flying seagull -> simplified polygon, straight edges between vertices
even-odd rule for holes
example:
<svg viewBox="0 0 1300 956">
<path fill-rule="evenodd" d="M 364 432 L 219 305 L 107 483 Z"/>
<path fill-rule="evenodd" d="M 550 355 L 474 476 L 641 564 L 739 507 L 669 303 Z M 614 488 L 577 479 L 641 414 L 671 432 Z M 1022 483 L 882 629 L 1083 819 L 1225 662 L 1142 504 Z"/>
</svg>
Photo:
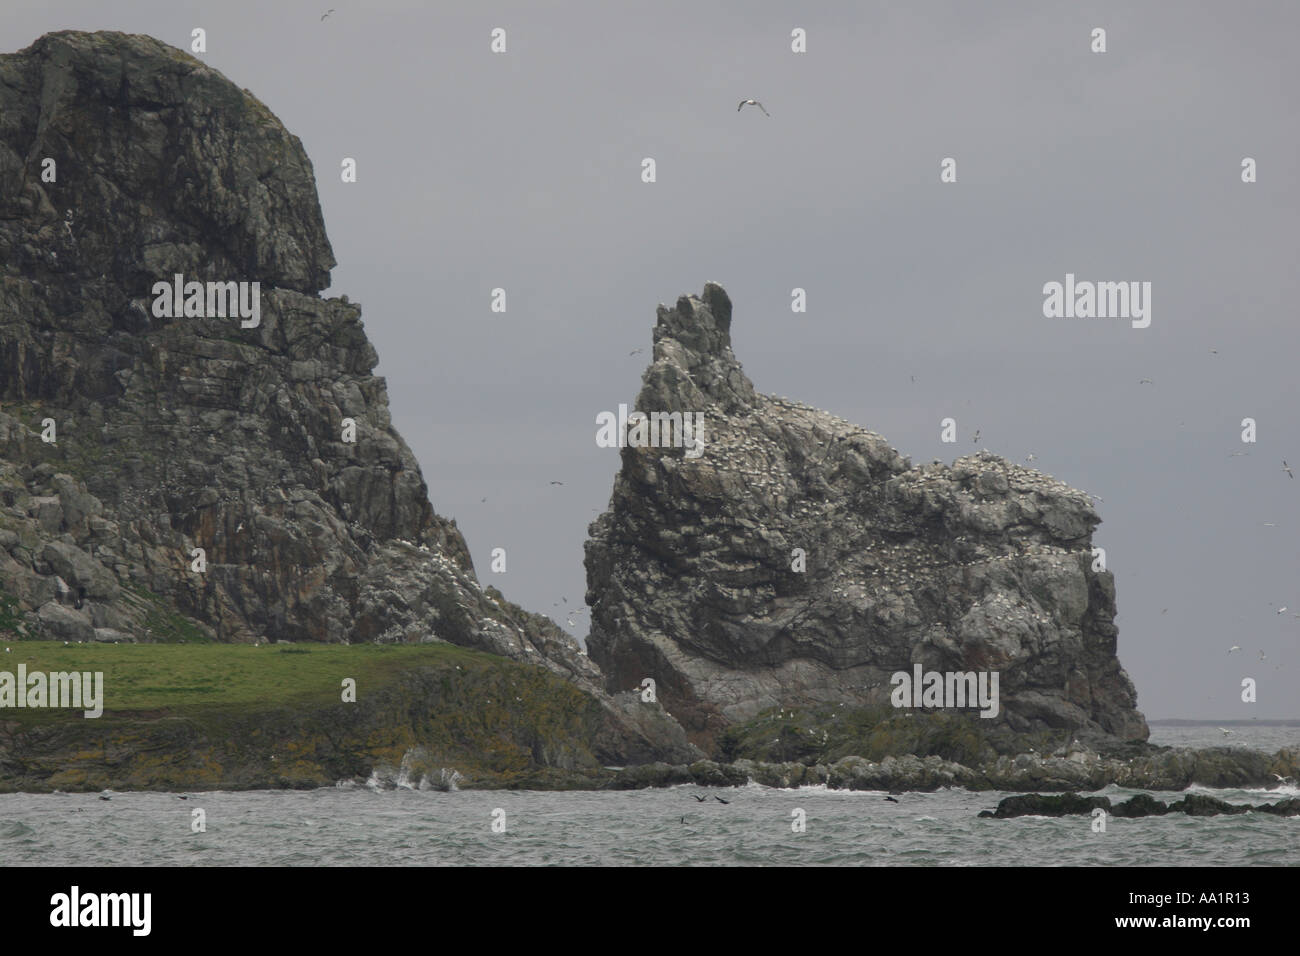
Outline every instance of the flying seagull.
<svg viewBox="0 0 1300 956">
<path fill-rule="evenodd" d="M 1239 645 L 1234 645 L 1228 649 L 1228 653 L 1230 654 L 1236 651 L 1242 650 Z"/>
<path fill-rule="evenodd" d="M 899 803 L 897 799 L 891 796 L 887 796 L 883 799 L 890 802 Z"/>
<path fill-rule="evenodd" d="M 714 799 L 721 803 L 725 804 L 729 804 L 729 801 L 722 799 L 722 798 L 715 795 Z"/>
<path fill-rule="evenodd" d="M 1229 730 L 1221 727 L 1216 728 L 1221 731 L 1225 737 L 1233 732 Z"/>
<path fill-rule="evenodd" d="M 699 802 L 705 802 L 707 799 L 707 795 L 702 796 L 693 794 L 693 795 L 697 800 Z"/>
<path fill-rule="evenodd" d="M 322 22 L 330 15 L 335 12 L 334 8 L 330 8 L 327 12 L 320 17 L 320 19 Z"/>
<path fill-rule="evenodd" d="M 737 111 L 740 111 L 745 105 L 757 106 L 765 115 L 770 117 L 770 115 L 765 109 L 762 104 L 754 99 L 748 99 L 746 100 L 742 100 L 738 106 Z"/>
<path fill-rule="evenodd" d="M 561 481 L 551 481 L 550 484 L 553 485 L 562 485 L 565 484 Z"/>
<path fill-rule="evenodd" d="M 1152 380 L 1143 378 L 1145 379 L 1140 379 L 1139 384 L 1155 384 Z"/>
<path fill-rule="evenodd" d="M 1025 458 L 1026 462 L 1031 462 L 1037 460 L 1035 455 L 1031 453 Z"/>
<path fill-rule="evenodd" d="M 642 348 L 638 348 L 628 353 L 630 356 L 638 354 L 645 350 Z"/>
<path fill-rule="evenodd" d="M 971 442 L 976 443 L 980 440 L 981 434 L 980 429 L 977 429 L 974 434 Z"/>
<path fill-rule="evenodd" d="M 1294 475 L 1291 468 L 1286 460 L 1282 460 L 1282 467 L 1285 472 L 1286 471 L 1290 478 L 1294 479 Z"/>
</svg>

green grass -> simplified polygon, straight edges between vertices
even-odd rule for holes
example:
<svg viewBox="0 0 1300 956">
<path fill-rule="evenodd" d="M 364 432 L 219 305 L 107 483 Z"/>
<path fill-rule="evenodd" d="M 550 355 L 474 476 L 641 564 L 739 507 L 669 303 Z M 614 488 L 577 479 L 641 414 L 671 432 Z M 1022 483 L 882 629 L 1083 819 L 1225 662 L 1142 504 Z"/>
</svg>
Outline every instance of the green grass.
<svg viewBox="0 0 1300 956">
<path fill-rule="evenodd" d="M 66 708 L 0 710 L 6 772 L 0 775 L 0 792 L 104 789 L 231 789 L 327 786 L 342 778 L 365 778 L 375 767 L 395 767 L 413 755 L 415 778 L 451 766 L 465 774 L 473 787 L 575 786 L 603 773 L 591 747 L 601 727 L 601 707 L 595 699 L 543 668 L 447 644 L 268 646 L 213 644 L 73 645 L 40 641 L 6 642 L 13 651 L 0 659 L 3 671 L 103 671 L 103 716 L 92 721 Z M 356 680 L 356 703 L 342 702 L 343 678 Z"/>
<path fill-rule="evenodd" d="M 143 623 L 149 641 L 165 643 L 214 643 L 213 637 L 193 620 L 172 610 L 170 606 L 163 598 L 137 583 L 129 582 L 124 585 L 125 589 L 136 596 L 145 612 Z"/>
<path fill-rule="evenodd" d="M 326 706 L 340 702 L 344 677 L 356 679 L 359 694 L 391 679 L 401 670 L 424 666 L 452 667 L 459 663 L 464 668 L 500 665 L 502 659 L 449 645 L 322 645 L 308 649 L 265 646 L 210 644 L 72 645 L 46 641 L 7 642 L 13 653 L 4 656 L 0 668 L 16 673 L 17 664 L 25 663 L 28 671 L 103 671 L 106 715 L 183 709 L 186 714 L 205 708 L 240 710 L 283 705 Z M 39 719 L 45 716 L 58 717 L 59 711 L 6 710 L 4 719 Z"/>
</svg>

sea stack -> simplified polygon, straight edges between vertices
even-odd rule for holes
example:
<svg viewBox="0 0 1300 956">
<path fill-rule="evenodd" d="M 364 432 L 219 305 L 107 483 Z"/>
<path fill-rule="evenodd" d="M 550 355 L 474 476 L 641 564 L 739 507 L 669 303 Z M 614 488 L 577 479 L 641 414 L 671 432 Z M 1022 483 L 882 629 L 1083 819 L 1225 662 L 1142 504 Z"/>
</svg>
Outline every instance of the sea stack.
<svg viewBox="0 0 1300 956">
<path fill-rule="evenodd" d="M 659 306 L 652 363 L 644 374 L 635 409 L 648 414 L 704 413 L 704 450 L 694 457 L 669 446 L 623 448 L 609 509 L 593 522 L 586 550 L 587 603 L 593 607 L 589 652 L 605 673 L 610 691 L 630 689 L 653 677 L 659 699 L 699 746 L 712 749 L 720 731 L 772 707 L 888 706 L 892 675 L 899 672 L 999 672 L 1001 701 L 991 724 L 1015 733 L 1072 732 L 1078 739 L 1106 742 L 1145 740 L 1148 732 L 1132 683 L 1116 658 L 1115 581 L 1093 552 L 1091 534 L 1101 521 L 1088 496 L 1051 477 L 983 451 L 945 464 L 914 466 L 881 436 L 824 411 L 756 392 L 731 349 L 732 303 L 723 288 L 710 282 L 699 297 L 683 295 L 672 308 Z"/>
</svg>

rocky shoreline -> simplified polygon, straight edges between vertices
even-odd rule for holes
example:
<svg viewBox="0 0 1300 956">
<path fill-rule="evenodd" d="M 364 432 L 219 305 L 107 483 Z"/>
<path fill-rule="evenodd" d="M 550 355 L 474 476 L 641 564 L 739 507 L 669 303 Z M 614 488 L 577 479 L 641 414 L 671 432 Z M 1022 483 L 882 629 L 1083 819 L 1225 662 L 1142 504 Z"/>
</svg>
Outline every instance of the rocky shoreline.
<svg viewBox="0 0 1300 956">
<path fill-rule="evenodd" d="M 1043 791 L 1070 794 L 1095 791 L 1111 785 L 1140 790 L 1181 791 L 1193 785 L 1221 788 L 1269 789 L 1280 785 L 1279 777 L 1294 781 L 1300 774 L 1300 754 L 1285 749 L 1272 755 L 1235 747 L 1194 750 L 1156 748 L 1147 756 L 1122 761 L 1082 752 L 1063 757 L 1024 754 L 972 768 L 936 757 L 892 756 L 877 762 L 849 756 L 832 764 L 768 763 L 741 759 L 731 763 L 703 760 L 688 764 L 653 763 L 624 768 L 580 766 L 533 766 L 516 771 L 464 770 L 449 766 L 421 745 L 409 747 L 400 759 L 382 760 L 371 769 L 339 778 L 330 776 L 338 768 L 325 761 L 313 766 L 298 759 L 292 767 L 278 768 L 262 759 L 218 776 L 181 779 L 172 774 L 118 776 L 106 773 L 51 777 L 44 781 L 9 774 L 0 785 L 0 792 L 33 792 L 119 790 L 205 791 L 213 790 L 308 789 L 333 786 L 425 790 L 631 790 L 680 786 L 735 787 L 753 784 L 785 790 L 817 785 L 839 790 L 887 791 L 897 793 L 963 788 L 973 792 Z M 186 751 L 187 760 L 201 764 L 213 755 Z"/>
<path fill-rule="evenodd" d="M 947 787 L 960 787 L 975 791 L 1005 791 L 1028 790 L 1069 792 L 1097 790 L 1112 785 L 1135 789 L 1178 791 L 1194 784 L 1212 787 L 1270 787 L 1278 784 L 1277 776 L 1295 779 L 1300 768 L 1300 754 L 1285 749 L 1272 755 L 1240 748 L 1215 748 L 1196 750 L 1150 747 L 1150 753 L 1128 759 L 1103 757 L 1090 750 L 1076 750 L 1063 757 L 1026 754 L 999 757 L 991 763 L 970 767 L 937 757 L 891 756 L 875 762 L 858 757 L 846 757 L 832 764 L 766 763 L 740 759 L 728 765 L 705 760 L 689 765 L 650 764 L 623 770 L 612 785 L 624 789 L 692 784 L 704 786 L 737 786 L 752 782 L 763 786 L 787 788 L 822 784 L 834 790 L 931 791 Z"/>
</svg>

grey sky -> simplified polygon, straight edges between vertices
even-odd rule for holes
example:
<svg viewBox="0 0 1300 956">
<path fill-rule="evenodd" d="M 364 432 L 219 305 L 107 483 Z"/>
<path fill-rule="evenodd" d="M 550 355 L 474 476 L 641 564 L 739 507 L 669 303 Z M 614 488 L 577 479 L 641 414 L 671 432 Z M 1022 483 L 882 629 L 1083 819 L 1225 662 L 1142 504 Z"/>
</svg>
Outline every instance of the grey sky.
<svg viewBox="0 0 1300 956">
<path fill-rule="evenodd" d="M 633 401 L 648 358 L 656 305 L 718 280 L 734 300 L 733 347 L 759 391 L 794 397 L 880 432 L 917 463 L 987 448 L 1104 498 L 1097 538 L 1116 577 L 1121 655 L 1147 717 L 1296 717 L 1300 686 L 1300 483 L 1281 471 L 1282 458 L 1300 465 L 1296 245 L 1300 7 L 1292 3 L 967 3 L 860 4 L 714 3 L 283 3 L 6 0 L 0 18 L 6 53 L 58 28 L 141 31 L 188 50 L 192 27 L 207 29 L 207 62 L 262 99 L 306 145 L 338 263 L 330 292 L 357 299 L 388 383 L 394 422 L 420 459 L 436 511 L 459 521 L 481 577 L 526 607 L 566 620 L 552 602 L 582 603 L 585 525 L 606 505 L 619 454 L 595 446 L 595 414 Z M 1042 286 L 1070 272 L 1080 279 L 1151 281 L 1152 326 L 1141 331 L 1118 319 L 1045 319 Z M 1239 702 L 1244 676 L 1259 680 L 1259 704 Z M 489 53 L 489 30 L 508 30 L 508 53 Z M 939 161 L 956 158 L 958 183 L 939 184 Z M 1258 444 L 1240 444 L 1240 420 L 1258 420 Z M 358 159 L 359 182 L 340 183 L 342 157 Z M 959 443 L 942 444 L 939 421 L 957 418 Z M 508 574 L 490 573 L 490 551 L 507 548 Z M 1089 53 L 1089 32 L 1105 27 L 1109 52 Z M 490 289 L 507 290 L 508 313 L 489 312 Z M 1239 181 L 1244 156 L 1258 160 L 1258 184 Z M 809 313 L 790 313 L 793 287 L 807 289 Z M 789 51 L 794 26 L 808 30 L 808 53 Z M 640 182 L 640 161 L 656 158 L 658 183 Z M 757 97 L 772 118 L 735 103 Z"/>
</svg>

